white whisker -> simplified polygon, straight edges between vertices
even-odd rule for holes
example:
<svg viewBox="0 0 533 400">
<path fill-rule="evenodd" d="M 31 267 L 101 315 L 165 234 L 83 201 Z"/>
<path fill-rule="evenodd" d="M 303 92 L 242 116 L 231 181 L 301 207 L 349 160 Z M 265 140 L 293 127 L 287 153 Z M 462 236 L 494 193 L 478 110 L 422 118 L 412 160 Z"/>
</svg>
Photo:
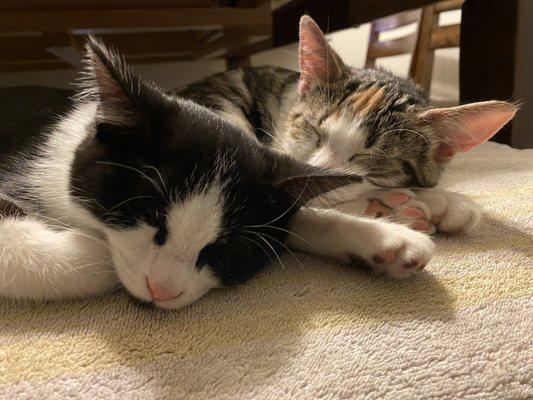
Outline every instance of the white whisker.
<svg viewBox="0 0 533 400">
<path fill-rule="evenodd" d="M 302 237 L 289 230 L 280 227 L 264 224 L 266 225 L 247 226 L 249 225 L 243 226 L 246 228 L 265 228 L 276 229 L 287 233 L 299 239 L 308 244 L 316 249 L 316 246 Z"/>
<path fill-rule="evenodd" d="M 271 263 L 272 261 L 272 259 L 270 255 L 262 245 L 251 238 L 246 236 L 241 236 L 243 235 L 239 236 L 242 238 L 250 241 L 256 245 L 266 254 L 270 261 Z"/>
<path fill-rule="evenodd" d="M 140 170 L 134 167 L 118 163 L 103 161 L 97 161 L 98 164 L 114 166 L 120 167 L 134 171 L 138 173 L 147 180 L 152 183 L 152 184 L 157 190 L 161 195 L 165 199 L 165 195 L 161 188 L 154 179 L 148 176 L 147 174 Z"/>
<path fill-rule="evenodd" d="M 272 251 L 278 260 L 282 267 L 283 268 L 285 268 L 285 266 L 281 259 L 279 255 L 275 250 L 273 246 L 263 237 L 259 235 L 252 231 L 247 231 L 248 233 L 252 233 L 256 234 L 256 238 L 257 237 L 265 242 L 265 243 Z"/>
<path fill-rule="evenodd" d="M 264 233 L 255 232 L 256 234 L 265 236 L 270 239 L 275 241 L 285 248 L 291 255 L 300 265 L 302 268 L 303 266 L 301 262 L 298 257 L 294 254 L 294 252 L 287 247 L 284 243 L 273 237 Z"/>
<path fill-rule="evenodd" d="M 265 225 L 269 225 L 277 221 L 287 214 L 297 203 L 307 188 L 308 182 L 309 184 L 309 179 L 308 179 L 305 185 L 302 189 L 299 195 L 289 207 L 280 215 L 274 219 L 270 221 L 265 223 Z M 258 227 L 253 225 L 249 227 Z"/>
<path fill-rule="evenodd" d="M 122 201 L 111 208 L 108 213 L 111 214 L 113 210 L 117 209 L 117 208 L 126 203 L 137 199 L 148 198 L 153 198 L 153 196 L 143 195 L 139 196 L 132 197 Z"/>
<path fill-rule="evenodd" d="M 157 173 L 161 183 L 166 193 L 168 194 L 168 190 L 165 183 L 161 173 L 155 166 L 147 165 L 142 165 L 142 167 L 151 169 L 155 171 Z"/>
</svg>

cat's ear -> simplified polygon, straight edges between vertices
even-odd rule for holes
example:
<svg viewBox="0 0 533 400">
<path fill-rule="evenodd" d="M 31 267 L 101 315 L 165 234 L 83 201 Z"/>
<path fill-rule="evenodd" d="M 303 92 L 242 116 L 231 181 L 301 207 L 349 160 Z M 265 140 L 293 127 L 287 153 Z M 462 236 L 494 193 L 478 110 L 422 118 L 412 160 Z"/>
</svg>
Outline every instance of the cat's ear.
<svg viewBox="0 0 533 400">
<path fill-rule="evenodd" d="M 485 142 L 498 132 L 500 129 L 512 119 L 517 111 L 517 107 L 510 103 L 502 101 L 486 101 L 454 107 L 433 109 L 425 111 L 421 114 L 422 118 L 434 126 L 440 136 L 441 143 L 437 150 L 435 156 L 438 161 L 445 161 L 458 152 L 466 152 Z"/>
<path fill-rule="evenodd" d="M 323 194 L 348 185 L 362 182 L 362 178 L 358 175 L 346 174 L 327 170 L 301 163 L 289 157 L 282 156 L 277 158 L 275 165 L 276 182 L 274 186 L 287 195 L 292 201 L 295 206 L 300 207 L 304 205 L 313 199 Z"/>
<path fill-rule="evenodd" d="M 305 15 L 300 18 L 299 35 L 299 66 L 300 72 L 299 91 L 300 95 L 306 92 L 315 85 L 332 82 L 339 78 L 343 71 L 344 65 L 341 59 L 329 45 L 323 33 L 317 24 L 311 17 Z"/>
<path fill-rule="evenodd" d="M 132 128 L 142 124 L 142 119 L 139 110 L 139 99 L 143 85 L 139 78 L 134 75 L 122 56 L 107 47 L 94 37 L 89 37 L 86 46 L 86 52 L 84 61 L 85 67 L 80 78 L 79 83 L 81 90 L 79 97 L 94 100 L 97 104 L 97 121 L 124 128 Z"/>
</svg>

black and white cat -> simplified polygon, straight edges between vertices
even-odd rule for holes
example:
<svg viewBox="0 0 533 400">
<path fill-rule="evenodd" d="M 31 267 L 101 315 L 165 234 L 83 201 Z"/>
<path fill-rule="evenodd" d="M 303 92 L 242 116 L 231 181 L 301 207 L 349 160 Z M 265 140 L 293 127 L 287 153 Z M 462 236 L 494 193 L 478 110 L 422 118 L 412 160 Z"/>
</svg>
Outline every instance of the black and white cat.
<svg viewBox="0 0 533 400">
<path fill-rule="evenodd" d="M 436 185 L 447 162 L 457 153 L 468 151 L 490 138 L 515 115 L 516 106 L 502 101 L 489 101 L 448 108 L 434 108 L 429 104 L 425 94 L 412 82 L 382 70 L 352 68 L 346 65 L 329 45 L 322 31 L 309 16 L 303 16 L 300 22 L 299 73 L 275 67 L 261 67 L 230 71 L 214 75 L 187 86 L 178 93 L 208 107 L 240 125 L 251 136 L 283 153 L 312 165 L 361 174 L 379 187 L 431 188 Z M 469 230 L 478 223 L 480 215 L 477 205 L 464 196 L 437 189 L 423 189 L 415 192 L 404 189 L 369 193 L 339 207 L 345 212 L 362 212 L 368 215 L 383 215 L 398 221 L 409 222 L 414 228 L 431 233 L 436 229 L 449 233 Z"/>
<path fill-rule="evenodd" d="M 87 67 L 82 84 L 83 90 L 70 111 L 46 131 L 32 133 L 33 146 L 24 145 L 10 132 L 2 132 L 4 146 L 0 155 L 0 198 L 21 209 L 20 215 L 2 215 L 0 206 L 0 296 L 21 299 L 57 299 L 102 295 L 121 284 L 135 297 L 163 308 L 176 308 L 193 302 L 212 288 L 244 282 L 262 268 L 288 244 L 294 248 L 347 261 L 357 259 L 397 277 L 406 276 L 424 267 L 431 257 L 433 244 L 427 236 L 401 225 L 373 219 L 351 217 L 330 209 L 299 208 L 310 201 L 319 204 L 337 194 L 336 189 L 349 184 L 350 194 L 364 194 L 372 186 L 358 175 L 337 173 L 300 163 L 253 140 L 236 125 L 190 101 L 166 94 L 154 85 L 135 77 L 121 58 L 94 39 L 87 46 Z"/>
</svg>

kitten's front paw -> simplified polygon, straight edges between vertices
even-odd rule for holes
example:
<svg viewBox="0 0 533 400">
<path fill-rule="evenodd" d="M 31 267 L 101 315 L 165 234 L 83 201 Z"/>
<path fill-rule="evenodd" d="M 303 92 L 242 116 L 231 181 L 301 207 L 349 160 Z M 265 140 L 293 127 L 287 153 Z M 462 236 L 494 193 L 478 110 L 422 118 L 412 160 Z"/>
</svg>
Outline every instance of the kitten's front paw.
<svg viewBox="0 0 533 400">
<path fill-rule="evenodd" d="M 374 271 L 379 272 L 384 272 L 393 277 L 398 278 L 403 278 L 423 269 L 430 260 L 435 246 L 430 237 L 400 224 L 384 222 L 380 221 L 376 226 L 377 229 L 373 238 L 369 238 L 366 244 L 362 255 L 367 264 L 371 266 Z M 354 261 L 359 257 L 350 255 L 350 258 Z"/>
<path fill-rule="evenodd" d="M 388 189 L 376 190 L 366 193 L 357 199 L 339 204 L 336 209 L 348 214 L 358 213 L 377 218 L 386 218 L 407 225 L 412 229 L 431 234 L 437 231 L 450 234 L 463 233 L 472 229 L 478 224 L 481 214 L 479 206 L 474 202 L 464 195 L 437 189 L 418 189 L 414 191 L 398 188 L 400 189 Z"/>
<path fill-rule="evenodd" d="M 374 190 L 355 200 L 343 203 L 336 207 L 336 209 L 345 213 L 350 214 L 358 211 L 364 215 L 377 218 L 385 217 L 393 221 L 407 225 L 412 229 L 431 234 L 437 230 L 431 219 L 431 211 L 425 203 L 418 200 L 416 194 L 407 189 L 391 189 L 389 190 Z"/>
<path fill-rule="evenodd" d="M 481 216 L 480 207 L 473 201 L 464 195 L 437 189 L 421 189 L 416 191 L 417 199 L 426 205 L 430 211 L 432 223 L 436 226 L 438 231 L 450 234 L 463 233 L 471 230 L 479 223 Z"/>
</svg>

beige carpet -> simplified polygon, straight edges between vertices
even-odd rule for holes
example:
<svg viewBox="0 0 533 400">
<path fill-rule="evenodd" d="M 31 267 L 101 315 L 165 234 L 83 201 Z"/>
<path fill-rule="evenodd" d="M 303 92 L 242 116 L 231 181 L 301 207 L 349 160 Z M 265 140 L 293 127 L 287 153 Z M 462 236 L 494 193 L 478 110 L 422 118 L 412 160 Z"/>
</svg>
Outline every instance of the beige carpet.
<svg viewBox="0 0 533 400">
<path fill-rule="evenodd" d="M 285 399 L 292 398 L 357 399 L 520 399 L 533 398 L 533 150 L 520 151 L 496 144 L 488 144 L 455 162 L 443 182 L 445 187 L 471 195 L 486 208 L 481 226 L 468 237 L 438 237 L 438 251 L 427 271 L 413 279 L 394 281 L 361 273 L 329 262 L 302 255 L 300 264 L 287 255 L 283 258 L 285 268 L 275 265 L 243 288 L 218 290 L 191 307 L 177 312 L 163 312 L 133 304 L 125 294 L 112 294 L 109 298 L 68 304 L 15 304 L 0 300 L 0 397 L 6 399 L 84 398 L 127 399 L 131 398 L 242 399 Z"/>
</svg>

